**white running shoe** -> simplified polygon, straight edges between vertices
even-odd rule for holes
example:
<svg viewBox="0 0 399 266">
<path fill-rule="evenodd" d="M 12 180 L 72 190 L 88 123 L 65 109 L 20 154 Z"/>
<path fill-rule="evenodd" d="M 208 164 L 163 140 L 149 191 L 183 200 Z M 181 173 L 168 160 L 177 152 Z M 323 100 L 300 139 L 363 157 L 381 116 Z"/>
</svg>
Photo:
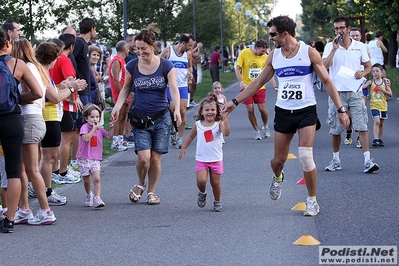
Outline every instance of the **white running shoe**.
<svg viewBox="0 0 399 266">
<path fill-rule="evenodd" d="M 33 218 L 34 217 L 32 211 L 30 209 L 27 211 L 22 210 L 19 208 L 18 208 L 15 214 L 14 220 L 14 224 L 24 224 L 28 223 L 28 220 Z"/>
<path fill-rule="evenodd" d="M 305 216 L 315 216 L 319 213 L 320 209 L 319 205 L 318 205 L 317 201 L 309 198 L 307 198 L 306 203 L 306 209 L 303 214 Z"/>
<path fill-rule="evenodd" d="M 255 133 L 255 140 L 262 140 L 261 133 L 260 131 L 259 131 Z"/>
<path fill-rule="evenodd" d="M 36 215 L 28 220 L 28 224 L 33 225 L 49 225 L 55 222 L 56 220 L 56 218 L 52 210 L 50 210 L 46 212 L 41 210 L 38 210 Z"/>
</svg>

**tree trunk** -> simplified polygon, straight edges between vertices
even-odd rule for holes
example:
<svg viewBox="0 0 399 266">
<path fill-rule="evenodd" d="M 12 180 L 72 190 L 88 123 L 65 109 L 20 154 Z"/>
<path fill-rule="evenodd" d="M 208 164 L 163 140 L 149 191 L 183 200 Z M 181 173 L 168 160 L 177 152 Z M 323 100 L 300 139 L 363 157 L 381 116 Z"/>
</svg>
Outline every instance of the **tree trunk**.
<svg viewBox="0 0 399 266">
<path fill-rule="evenodd" d="M 388 56 L 387 65 L 390 67 L 395 67 L 396 65 L 396 58 L 398 46 L 398 44 L 396 40 L 397 34 L 396 32 L 391 32 L 389 35 L 389 46 L 387 47 L 388 51 Z"/>
</svg>

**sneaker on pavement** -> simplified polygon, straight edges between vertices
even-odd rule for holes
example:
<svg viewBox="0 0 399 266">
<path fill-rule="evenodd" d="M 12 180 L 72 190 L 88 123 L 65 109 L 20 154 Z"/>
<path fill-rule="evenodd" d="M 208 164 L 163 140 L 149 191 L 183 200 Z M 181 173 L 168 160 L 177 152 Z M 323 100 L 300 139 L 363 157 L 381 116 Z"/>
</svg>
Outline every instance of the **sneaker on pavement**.
<svg viewBox="0 0 399 266">
<path fill-rule="evenodd" d="M 67 173 L 65 176 L 63 176 L 60 174 L 52 174 L 57 176 L 54 178 L 56 179 L 63 184 L 74 184 L 80 182 L 81 178 L 80 177 L 76 177 L 72 175 Z"/>
<path fill-rule="evenodd" d="M 270 133 L 269 127 L 267 125 L 266 127 L 262 126 L 262 136 L 260 137 L 265 138 L 270 137 L 271 134 Z"/>
<path fill-rule="evenodd" d="M 0 211 L 0 221 L 4 220 L 7 216 L 7 211 L 2 211 L 4 210 Z"/>
<path fill-rule="evenodd" d="M 198 195 L 197 203 L 200 208 L 203 208 L 206 204 L 206 196 L 207 196 L 206 192 L 204 193 L 199 192 Z"/>
<path fill-rule="evenodd" d="M 13 227 L 14 229 L 14 222 L 12 221 L 7 220 L 9 219 L 5 219 L 0 221 L 0 231 L 4 233 L 12 233 L 14 232 Z"/>
<path fill-rule="evenodd" d="M 373 147 L 375 147 L 379 146 L 379 140 L 377 139 L 373 139 L 372 144 Z"/>
<path fill-rule="evenodd" d="M 341 170 L 342 168 L 341 169 L 341 164 L 339 159 L 335 159 L 335 157 L 326 168 L 325 166 L 325 171 L 332 171 Z"/>
<path fill-rule="evenodd" d="M 81 175 L 79 171 L 75 171 L 71 168 L 73 167 L 68 166 L 67 169 L 67 173 L 71 175 L 72 175 L 77 178 L 77 177 L 81 177 Z"/>
<path fill-rule="evenodd" d="M 127 146 L 122 145 L 122 143 L 113 143 L 112 145 L 111 143 L 111 148 L 112 150 L 121 151 L 126 151 L 128 149 Z"/>
<path fill-rule="evenodd" d="M 378 147 L 384 147 L 384 143 L 383 143 L 382 139 L 379 139 Z"/>
<path fill-rule="evenodd" d="M 358 148 L 362 148 L 362 146 L 359 138 L 358 136 L 357 141 L 356 147 Z"/>
<path fill-rule="evenodd" d="M 78 172 L 79 172 L 79 167 L 77 163 L 73 163 L 75 164 L 71 164 L 67 167 L 70 167 L 73 171 Z"/>
<path fill-rule="evenodd" d="M 92 192 L 89 193 L 91 194 L 86 194 L 85 199 L 85 206 L 89 207 L 93 207 L 94 203 L 94 196 Z"/>
<path fill-rule="evenodd" d="M 261 132 L 259 131 L 255 133 L 255 140 L 261 140 L 262 139 L 261 134 Z"/>
<path fill-rule="evenodd" d="M 48 210 L 47 212 L 40 210 L 38 210 L 36 215 L 28 220 L 28 224 L 33 225 L 49 225 L 55 222 L 56 220 L 56 218 L 52 210 Z"/>
<path fill-rule="evenodd" d="M 345 139 L 344 142 L 345 145 L 349 145 L 352 144 L 352 139 L 350 134 L 347 134 Z"/>
<path fill-rule="evenodd" d="M 371 159 L 367 161 L 364 166 L 364 173 L 371 173 L 375 171 L 379 170 L 379 166 L 375 163 L 374 164 L 373 159 Z"/>
<path fill-rule="evenodd" d="M 199 105 L 200 104 L 196 103 L 194 100 L 189 103 L 189 107 L 195 107 Z"/>
<path fill-rule="evenodd" d="M 28 220 L 32 218 L 33 218 L 33 214 L 31 210 L 30 209 L 27 211 L 22 210 L 19 208 L 18 208 L 15 214 L 14 220 L 14 224 L 24 224 L 28 223 Z"/>
<path fill-rule="evenodd" d="M 284 174 L 282 171 L 282 177 L 283 177 L 282 181 L 276 181 L 274 175 L 272 179 L 272 185 L 271 183 L 269 190 L 270 188 L 270 196 L 272 200 L 278 200 L 280 198 L 281 194 L 281 187 L 284 180 Z"/>
<path fill-rule="evenodd" d="M 52 182 L 54 182 L 56 184 L 66 184 L 61 180 L 60 179 L 59 180 L 60 176 L 59 174 L 52 173 Z"/>
<path fill-rule="evenodd" d="M 177 132 L 175 131 L 170 133 L 171 141 L 171 145 L 176 145 L 177 137 Z"/>
<path fill-rule="evenodd" d="M 319 213 L 320 209 L 319 205 L 318 205 L 317 201 L 309 198 L 307 198 L 306 203 L 306 209 L 303 214 L 305 216 L 315 216 Z"/>
<path fill-rule="evenodd" d="M 192 129 L 192 127 L 186 124 L 185 127 L 185 129 L 190 130 Z"/>
<path fill-rule="evenodd" d="M 177 149 L 181 149 L 183 142 L 181 137 L 177 137 L 176 142 L 176 147 Z"/>
<path fill-rule="evenodd" d="M 221 201 L 214 201 L 214 212 L 222 212 L 223 210 L 222 206 Z"/>
<path fill-rule="evenodd" d="M 36 198 L 36 197 L 35 190 L 34 192 L 33 186 L 31 182 L 28 182 L 28 196 L 32 198 Z"/>
<path fill-rule="evenodd" d="M 48 198 L 48 202 L 50 206 L 58 206 L 65 205 L 67 202 L 67 198 L 59 195 L 53 190 L 51 194 Z"/>
<path fill-rule="evenodd" d="M 99 196 L 95 196 L 97 197 L 94 197 L 93 201 L 94 203 L 93 207 L 96 208 L 97 208 L 105 207 L 105 204 Z"/>
</svg>

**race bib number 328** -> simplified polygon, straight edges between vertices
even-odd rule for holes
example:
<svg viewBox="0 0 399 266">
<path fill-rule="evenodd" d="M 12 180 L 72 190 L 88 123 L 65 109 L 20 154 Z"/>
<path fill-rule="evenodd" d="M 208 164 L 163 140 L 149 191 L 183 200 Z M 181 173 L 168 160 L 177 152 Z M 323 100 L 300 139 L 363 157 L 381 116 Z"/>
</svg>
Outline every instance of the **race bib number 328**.
<svg viewBox="0 0 399 266">
<path fill-rule="evenodd" d="M 287 82 L 285 83 L 280 83 L 279 85 L 278 98 L 282 100 L 300 100 L 305 99 L 305 83 L 301 82 Z"/>
</svg>

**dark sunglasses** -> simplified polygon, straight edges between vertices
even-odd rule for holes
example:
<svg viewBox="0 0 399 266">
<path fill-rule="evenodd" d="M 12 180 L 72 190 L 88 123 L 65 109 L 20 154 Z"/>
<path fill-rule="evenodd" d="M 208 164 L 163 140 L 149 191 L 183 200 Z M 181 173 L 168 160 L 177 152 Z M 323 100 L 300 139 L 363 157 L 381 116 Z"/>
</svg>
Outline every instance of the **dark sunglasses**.
<svg viewBox="0 0 399 266">
<path fill-rule="evenodd" d="M 281 32 L 269 32 L 269 34 L 271 37 L 275 37 L 276 35 L 280 33 Z"/>
</svg>

